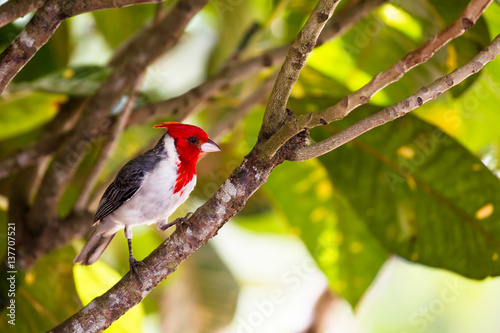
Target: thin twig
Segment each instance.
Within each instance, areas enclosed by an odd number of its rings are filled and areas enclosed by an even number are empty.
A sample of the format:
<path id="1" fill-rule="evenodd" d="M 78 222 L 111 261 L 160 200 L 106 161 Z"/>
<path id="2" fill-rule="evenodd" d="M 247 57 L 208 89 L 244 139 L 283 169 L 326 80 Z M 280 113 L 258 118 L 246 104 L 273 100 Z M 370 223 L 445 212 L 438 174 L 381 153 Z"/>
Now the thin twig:
<path id="1" fill-rule="evenodd" d="M 485 64 L 495 59 L 500 51 L 500 35 L 498 35 L 489 46 L 484 49 L 469 62 L 463 66 L 458 68 L 450 74 L 438 79 L 428 86 L 422 88 L 416 93 L 390 107 L 384 109 L 358 122 L 344 130 L 323 141 L 302 148 L 296 151 L 293 161 L 302 161 L 311 159 L 320 156 L 341 146 L 373 128 L 377 127 L 403 116 L 427 102 L 438 97 L 443 93 L 472 75 L 478 72 L 483 68 Z"/>
<path id="2" fill-rule="evenodd" d="M 294 85 L 297 80 L 302 69 L 309 54 L 314 48 L 320 34 L 328 20 L 332 15 L 339 1 L 340 0 L 320 0 L 316 6 L 295 40 L 292 44 L 285 59 L 277 78 L 264 114 L 263 124 L 259 134 L 259 139 L 267 139 L 281 126 L 285 119 L 286 115 L 286 105 Z"/>
<path id="3" fill-rule="evenodd" d="M 477 20 L 492 1 L 493 0 L 472 0 L 466 7 L 459 17 L 450 25 L 431 38 L 417 49 L 412 51 L 388 69 L 377 74 L 373 79 L 360 89 L 345 97 L 337 104 L 321 111 L 300 116 L 289 121 L 286 125 L 281 127 L 261 148 L 266 156 L 272 157 L 276 152 L 287 140 L 305 129 L 310 129 L 319 126 L 325 125 L 331 122 L 343 119 L 347 114 L 359 106 L 368 103 L 374 94 L 390 84 L 398 80 L 411 69 L 427 61 L 441 48 L 453 39 L 458 37 L 473 26 Z"/>
<path id="4" fill-rule="evenodd" d="M 139 94 L 144 74 L 142 74 L 137 79 L 132 88 L 126 103 L 123 109 L 114 122 L 103 144 L 97 160 L 85 182 L 79 197 L 75 204 L 74 209 L 77 212 L 85 210 L 87 206 L 91 192 L 108 160 L 115 150 L 120 136 L 124 129 L 133 109 L 136 100 Z"/>

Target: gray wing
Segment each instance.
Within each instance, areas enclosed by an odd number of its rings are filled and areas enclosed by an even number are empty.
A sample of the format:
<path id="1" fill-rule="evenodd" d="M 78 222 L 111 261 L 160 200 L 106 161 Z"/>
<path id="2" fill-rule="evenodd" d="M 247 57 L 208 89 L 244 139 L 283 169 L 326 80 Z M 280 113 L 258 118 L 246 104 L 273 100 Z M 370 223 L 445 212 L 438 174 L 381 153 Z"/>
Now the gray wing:
<path id="1" fill-rule="evenodd" d="M 104 218 L 120 207 L 124 203 L 134 196 L 143 184 L 146 172 L 151 170 L 154 166 L 154 162 L 158 157 L 151 151 L 149 151 L 128 162 L 118 173 L 114 181 L 109 185 L 100 201 L 94 217 L 94 222 L 98 221 Z"/>

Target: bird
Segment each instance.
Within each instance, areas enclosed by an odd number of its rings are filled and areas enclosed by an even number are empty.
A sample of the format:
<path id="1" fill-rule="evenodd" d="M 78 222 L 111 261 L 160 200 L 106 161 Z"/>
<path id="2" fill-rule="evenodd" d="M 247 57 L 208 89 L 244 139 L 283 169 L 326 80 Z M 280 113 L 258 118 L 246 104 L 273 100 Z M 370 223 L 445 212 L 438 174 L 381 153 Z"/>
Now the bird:
<path id="1" fill-rule="evenodd" d="M 179 226 L 187 221 L 187 217 L 176 219 L 173 223 L 168 223 L 168 218 L 188 197 L 195 187 L 196 181 L 196 163 L 204 153 L 220 151 L 220 147 L 199 127 L 192 125 L 175 122 L 166 122 L 153 127 L 166 129 L 165 133 L 153 148 L 131 160 L 122 167 L 104 193 L 99 203 L 93 220 L 95 229 L 86 243 L 74 260 L 74 264 L 91 265 L 98 260 L 117 232 L 123 229 L 128 243 L 130 271 L 139 277 L 137 266 L 140 262 L 134 258 L 132 248 L 132 227 L 137 225 L 150 224 L 156 223 L 159 230 L 166 230 L 173 225 Z"/>

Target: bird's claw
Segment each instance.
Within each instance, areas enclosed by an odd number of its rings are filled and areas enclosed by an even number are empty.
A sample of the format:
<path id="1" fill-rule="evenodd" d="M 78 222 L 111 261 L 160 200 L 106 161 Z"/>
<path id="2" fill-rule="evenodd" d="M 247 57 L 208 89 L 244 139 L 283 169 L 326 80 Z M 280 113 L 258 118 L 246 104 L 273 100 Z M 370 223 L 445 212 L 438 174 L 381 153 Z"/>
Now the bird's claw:
<path id="1" fill-rule="evenodd" d="M 190 223 L 188 219 L 194 214 L 190 212 L 184 217 L 180 217 L 175 220 L 172 222 L 160 227 L 159 226 L 160 230 L 164 231 L 171 227 L 175 225 L 177 228 L 181 228 L 185 226 L 184 225 L 189 228 L 191 228 L 192 224 Z"/>
<path id="2" fill-rule="evenodd" d="M 136 260 L 134 257 L 130 257 L 129 260 L 131 277 L 132 279 L 135 275 L 136 276 L 138 280 L 142 285 L 142 281 L 138 270 L 138 266 L 140 265 L 144 265 L 145 264 L 141 261 Z"/>

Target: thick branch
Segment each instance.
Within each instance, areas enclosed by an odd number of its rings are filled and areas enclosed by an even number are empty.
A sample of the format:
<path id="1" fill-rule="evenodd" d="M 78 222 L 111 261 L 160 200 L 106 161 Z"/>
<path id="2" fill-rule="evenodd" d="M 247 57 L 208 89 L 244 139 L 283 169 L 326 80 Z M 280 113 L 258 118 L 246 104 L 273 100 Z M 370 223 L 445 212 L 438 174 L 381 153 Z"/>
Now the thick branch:
<path id="1" fill-rule="evenodd" d="M 353 110 L 359 106 L 368 103 L 374 94 L 390 84 L 397 81 L 407 72 L 418 65 L 425 62 L 433 56 L 435 52 L 452 40 L 463 34 L 468 29 L 472 27 L 487 7 L 493 0 L 472 0 L 466 7 L 460 16 L 449 26 L 431 38 L 425 43 L 417 49 L 409 53 L 403 58 L 386 70 L 376 75 L 371 81 L 361 88 L 353 93 L 343 98 L 341 102 L 322 111 L 301 116 L 281 127 L 279 131 L 263 145 L 262 149 L 267 156 L 272 156 L 282 144 L 305 128 L 309 129 L 342 119 Z"/>
<path id="2" fill-rule="evenodd" d="M 342 131 L 325 140 L 300 149 L 296 152 L 293 161 L 302 161 L 314 158 L 322 155 L 339 147 L 371 129 L 382 125 L 403 116 L 427 102 L 439 96 L 443 93 L 472 75 L 478 72 L 483 68 L 485 64 L 495 59 L 500 51 L 500 35 L 498 35 L 488 47 L 483 50 L 464 66 L 457 68 L 454 72 L 435 81 L 431 85 L 422 88 L 416 93 L 390 107 L 386 108 L 381 111 L 362 120 Z"/>
<path id="3" fill-rule="evenodd" d="M 295 40 L 291 46 L 284 62 L 278 75 L 265 111 L 263 122 L 259 136 L 260 139 L 268 139 L 281 125 L 286 117 L 286 105 L 293 87 L 298 78 L 301 71 L 309 54 L 314 48 L 318 38 L 326 23 L 333 13 L 339 1 L 340 0 L 320 0 L 316 6 Z"/>
<path id="4" fill-rule="evenodd" d="M 10 82 L 15 76 L 36 53 L 50 38 L 63 20 L 70 17 L 84 13 L 105 9 L 117 8 L 136 4 L 161 2 L 164 0 L 89 0 L 83 1 L 51 0 L 47 0 L 34 15 L 33 17 L 23 30 L 2 53 L 0 56 L 0 93 L 2 93 Z"/>
<path id="5" fill-rule="evenodd" d="M 57 207 L 64 190 L 74 173 L 92 140 L 99 136 L 103 135 L 102 128 L 108 129 L 109 125 L 105 122 L 112 107 L 126 90 L 147 67 L 151 63 L 176 43 L 190 19 L 206 4 L 209 0 L 180 0 L 142 43 L 143 48 L 134 50 L 134 54 L 123 64 L 115 68 L 88 103 L 84 109 L 81 118 L 67 140 L 55 154 L 54 159 L 43 180 L 35 202 L 33 206 L 30 223 L 34 230 L 51 221 L 57 214 Z"/>
<path id="6" fill-rule="evenodd" d="M 9 0 L 0 6 L 0 27 L 2 27 L 9 23 L 34 11 L 41 7 L 46 0 Z"/>

